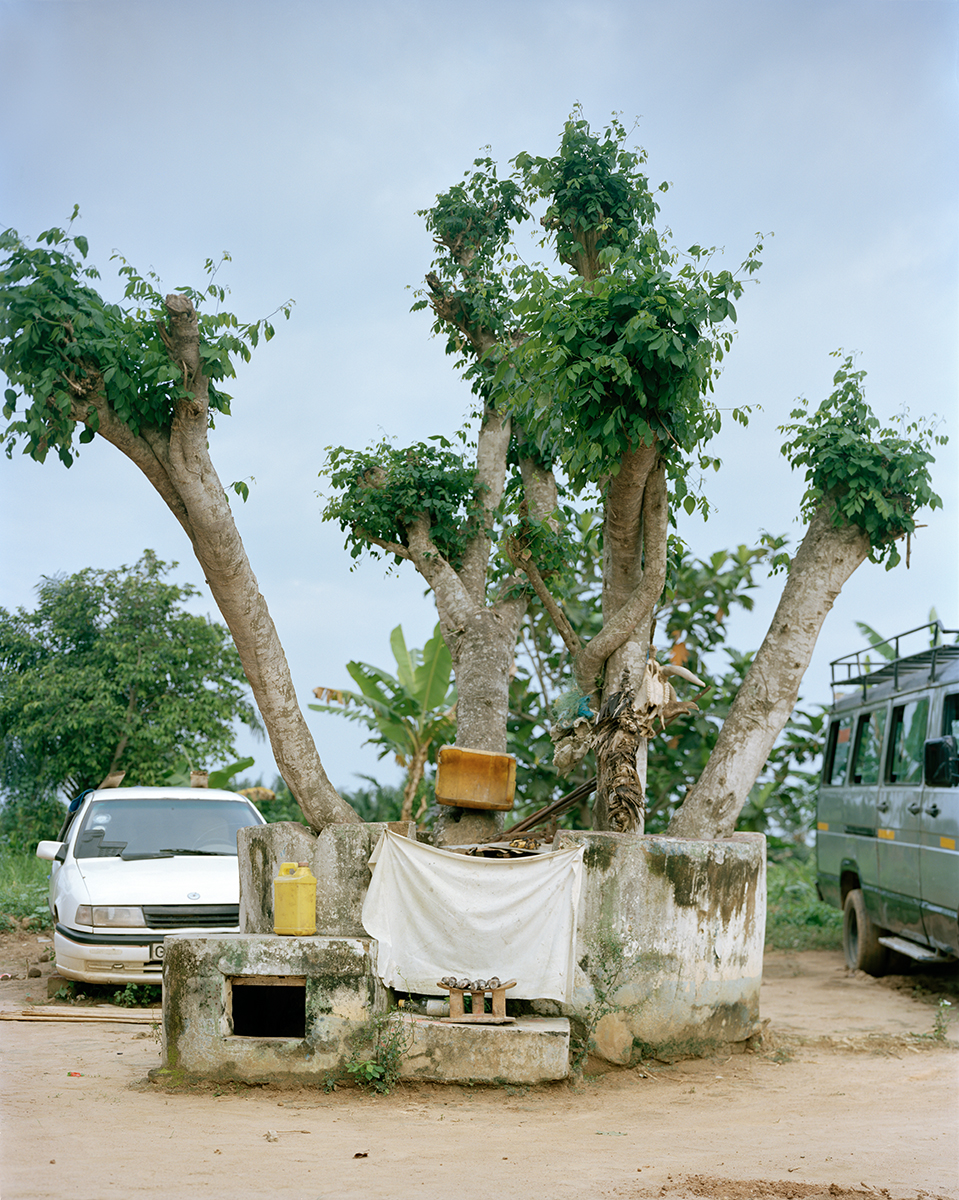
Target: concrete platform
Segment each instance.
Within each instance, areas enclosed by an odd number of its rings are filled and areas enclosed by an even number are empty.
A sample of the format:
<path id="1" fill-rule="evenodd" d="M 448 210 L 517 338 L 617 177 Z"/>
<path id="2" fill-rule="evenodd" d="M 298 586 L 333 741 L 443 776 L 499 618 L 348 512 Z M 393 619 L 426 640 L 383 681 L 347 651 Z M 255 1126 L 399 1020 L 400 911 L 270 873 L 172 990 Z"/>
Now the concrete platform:
<path id="1" fill-rule="evenodd" d="M 570 1026 L 568 1019 L 553 1017 L 521 1017 L 510 1025 L 489 1026 L 448 1024 L 427 1018 L 407 1015 L 402 1019 L 412 1026 L 413 1042 L 404 1059 L 400 1074 L 402 1079 L 423 1081 L 532 1084 L 565 1078 L 569 1071 Z"/>
<path id="2" fill-rule="evenodd" d="M 175 935 L 166 937 L 163 998 L 163 1057 L 166 1070 L 198 1078 L 275 1082 L 316 1081 L 341 1070 L 351 1055 L 351 1040 L 372 1014 L 388 1012 L 388 996 L 373 973 L 369 939 L 308 937 L 244 934 L 218 934 L 209 936 Z"/>

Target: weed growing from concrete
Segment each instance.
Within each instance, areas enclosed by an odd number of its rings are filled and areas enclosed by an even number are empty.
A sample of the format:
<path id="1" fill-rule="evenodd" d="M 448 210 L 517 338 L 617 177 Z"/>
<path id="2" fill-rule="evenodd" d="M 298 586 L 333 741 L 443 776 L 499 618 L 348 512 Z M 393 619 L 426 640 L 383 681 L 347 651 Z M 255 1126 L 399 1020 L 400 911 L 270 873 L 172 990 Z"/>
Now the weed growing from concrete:
<path id="1" fill-rule="evenodd" d="M 352 1054 L 344 1069 L 359 1086 L 381 1093 L 390 1093 L 398 1081 L 402 1059 L 412 1045 L 413 1029 L 398 1012 L 372 1013 L 368 1020 L 352 1035 L 350 1042 Z"/>
<path id="2" fill-rule="evenodd" d="M 603 1017 L 615 1013 L 635 1010 L 636 1005 L 617 1004 L 612 998 L 614 993 L 628 977 L 636 959 L 627 955 L 623 942 L 610 932 L 604 931 L 597 934 L 591 939 L 581 964 L 592 984 L 595 999 L 585 1006 L 581 1020 L 582 1031 L 571 1037 L 571 1065 L 575 1074 L 581 1075 L 588 1055 L 595 1047 L 594 1039 L 596 1029 Z"/>

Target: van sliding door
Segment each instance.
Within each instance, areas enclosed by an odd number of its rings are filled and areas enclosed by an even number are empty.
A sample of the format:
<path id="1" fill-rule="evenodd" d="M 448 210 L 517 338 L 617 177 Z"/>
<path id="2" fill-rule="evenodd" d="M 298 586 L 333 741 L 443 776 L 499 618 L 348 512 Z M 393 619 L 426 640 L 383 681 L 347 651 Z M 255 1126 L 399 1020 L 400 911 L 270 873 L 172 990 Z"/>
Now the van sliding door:
<path id="1" fill-rule="evenodd" d="M 956 923 L 959 904 L 959 786 L 935 786 L 927 780 L 922 796 L 921 831 L 921 877 L 923 914 L 927 937 L 936 948 L 959 955 L 959 928 Z M 941 735 L 959 738 L 959 694 L 945 695 Z M 937 731 L 931 731 L 930 736 L 938 736 Z"/>
<path id="2" fill-rule="evenodd" d="M 884 776 L 877 804 L 877 844 L 881 898 L 884 915 L 882 924 L 894 932 L 910 932 L 922 937 L 924 932 L 920 899 L 920 822 L 922 791 L 923 752 L 928 720 L 929 698 L 923 697 L 894 704 L 884 765 Z"/>

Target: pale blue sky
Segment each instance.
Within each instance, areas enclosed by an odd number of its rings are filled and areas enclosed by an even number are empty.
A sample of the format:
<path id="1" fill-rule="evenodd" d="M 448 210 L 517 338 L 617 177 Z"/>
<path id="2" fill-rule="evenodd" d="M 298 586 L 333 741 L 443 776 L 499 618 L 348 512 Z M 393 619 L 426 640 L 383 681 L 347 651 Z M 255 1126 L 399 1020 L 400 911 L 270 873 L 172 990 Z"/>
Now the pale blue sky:
<path id="1" fill-rule="evenodd" d="M 707 524 L 682 517 L 681 531 L 698 554 L 756 539 L 761 529 L 801 536 L 795 517 L 803 483 L 778 455 L 780 425 L 800 393 L 816 402 L 829 392 L 835 347 L 860 351 L 868 398 L 882 419 L 901 409 L 942 416 L 953 439 L 934 471 L 945 506 L 914 541 L 912 570 L 861 567 L 829 618 L 803 692 L 809 701 L 827 700 L 827 660 L 857 646 L 856 619 L 890 633 L 922 622 L 934 603 L 948 624 L 957 626 L 957 59 L 959 8 L 953 0 L 591 1 L 587 3 L 332 3 L 115 0 L 0 2 L 0 223 L 29 236 L 66 219 L 75 202 L 106 288 L 114 288 L 107 258 L 113 249 L 160 275 L 166 288 L 200 281 L 203 259 L 228 249 L 234 310 L 251 319 L 294 297 L 294 316 L 234 382 L 234 414 L 212 434 L 213 457 L 224 482 L 254 476 L 250 500 L 237 514 L 250 557 L 281 633 L 303 703 L 315 685 L 345 685 L 350 657 L 390 666 L 389 629 L 402 620 L 410 644 L 423 645 L 436 614 L 413 573 L 385 578 L 381 564 L 352 567 L 338 532 L 320 522 L 317 473 L 329 444 L 362 446 L 385 435 L 406 442 L 459 427 L 468 397 L 407 291 L 428 269 L 432 245 L 415 213 L 458 178 L 484 145 L 503 163 L 521 150 L 549 154 L 575 101 L 595 126 L 618 110 L 648 153 L 650 178 L 671 182 L 662 213 L 680 245 L 717 243 L 736 266 L 760 230 L 770 232 L 760 281 L 740 302 L 739 336 L 717 390 L 719 405 L 761 404 L 747 432 L 731 427 L 718 444 L 726 467 L 707 486 L 717 511 Z M 178 578 L 202 582 L 182 532 L 144 479 L 110 447 L 94 442 L 73 467 L 0 460 L 0 606 L 30 605 L 40 575 L 134 562 L 146 546 L 181 563 Z M 354 772 L 398 773 L 359 747 L 361 731 L 334 717 L 310 716 L 320 753 L 335 783 L 350 788 Z M 758 646 L 782 585 L 765 584 L 754 615 L 734 622 L 731 641 L 741 650 Z M 268 748 L 259 744 L 255 771 L 273 775 Z"/>

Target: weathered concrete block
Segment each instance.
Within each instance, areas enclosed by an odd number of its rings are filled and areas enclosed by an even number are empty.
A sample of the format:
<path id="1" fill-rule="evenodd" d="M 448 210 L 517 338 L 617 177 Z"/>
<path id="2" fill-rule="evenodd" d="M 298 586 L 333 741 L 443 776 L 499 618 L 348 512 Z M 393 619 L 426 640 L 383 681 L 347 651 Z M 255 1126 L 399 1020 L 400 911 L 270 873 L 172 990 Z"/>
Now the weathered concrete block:
<path id="1" fill-rule="evenodd" d="M 209 1079 L 285 1082 L 321 1077 L 327 1072 L 341 1070 L 351 1054 L 350 1039 L 373 1012 L 387 1011 L 387 995 L 373 972 L 368 939 L 242 935 L 171 935 L 165 942 L 163 1002 L 163 1058 L 166 1071 Z"/>
<path id="2" fill-rule="evenodd" d="M 412 1026 L 412 1045 L 403 1060 L 400 1073 L 402 1079 L 423 1081 L 532 1084 L 565 1078 L 569 1073 L 570 1022 L 564 1018 L 520 1017 L 511 1025 L 463 1025 L 447 1024 L 422 1017 L 406 1016 L 404 1020 Z"/>
<path id="3" fill-rule="evenodd" d="M 536 1011 L 570 1016 L 578 1029 L 591 1037 L 591 1050 L 608 1061 L 627 1065 L 650 1053 L 700 1053 L 750 1037 L 758 1027 L 765 920 L 765 838 L 760 834 L 739 834 L 717 841 L 688 841 L 657 836 L 561 831 L 562 844 L 585 844 L 585 878 L 578 917 L 578 973 L 572 1006 L 536 1001 Z"/>
<path id="4" fill-rule="evenodd" d="M 324 936 L 363 937 L 362 908 L 371 877 L 368 861 L 384 829 L 416 839 L 415 823 L 399 822 L 331 825 L 315 836 L 306 826 L 291 822 L 279 822 L 268 825 L 247 827 L 238 832 L 238 846 L 240 881 L 240 929 L 247 933 L 273 933 L 273 882 L 283 861 L 308 862 L 317 881 L 317 933 Z"/>

